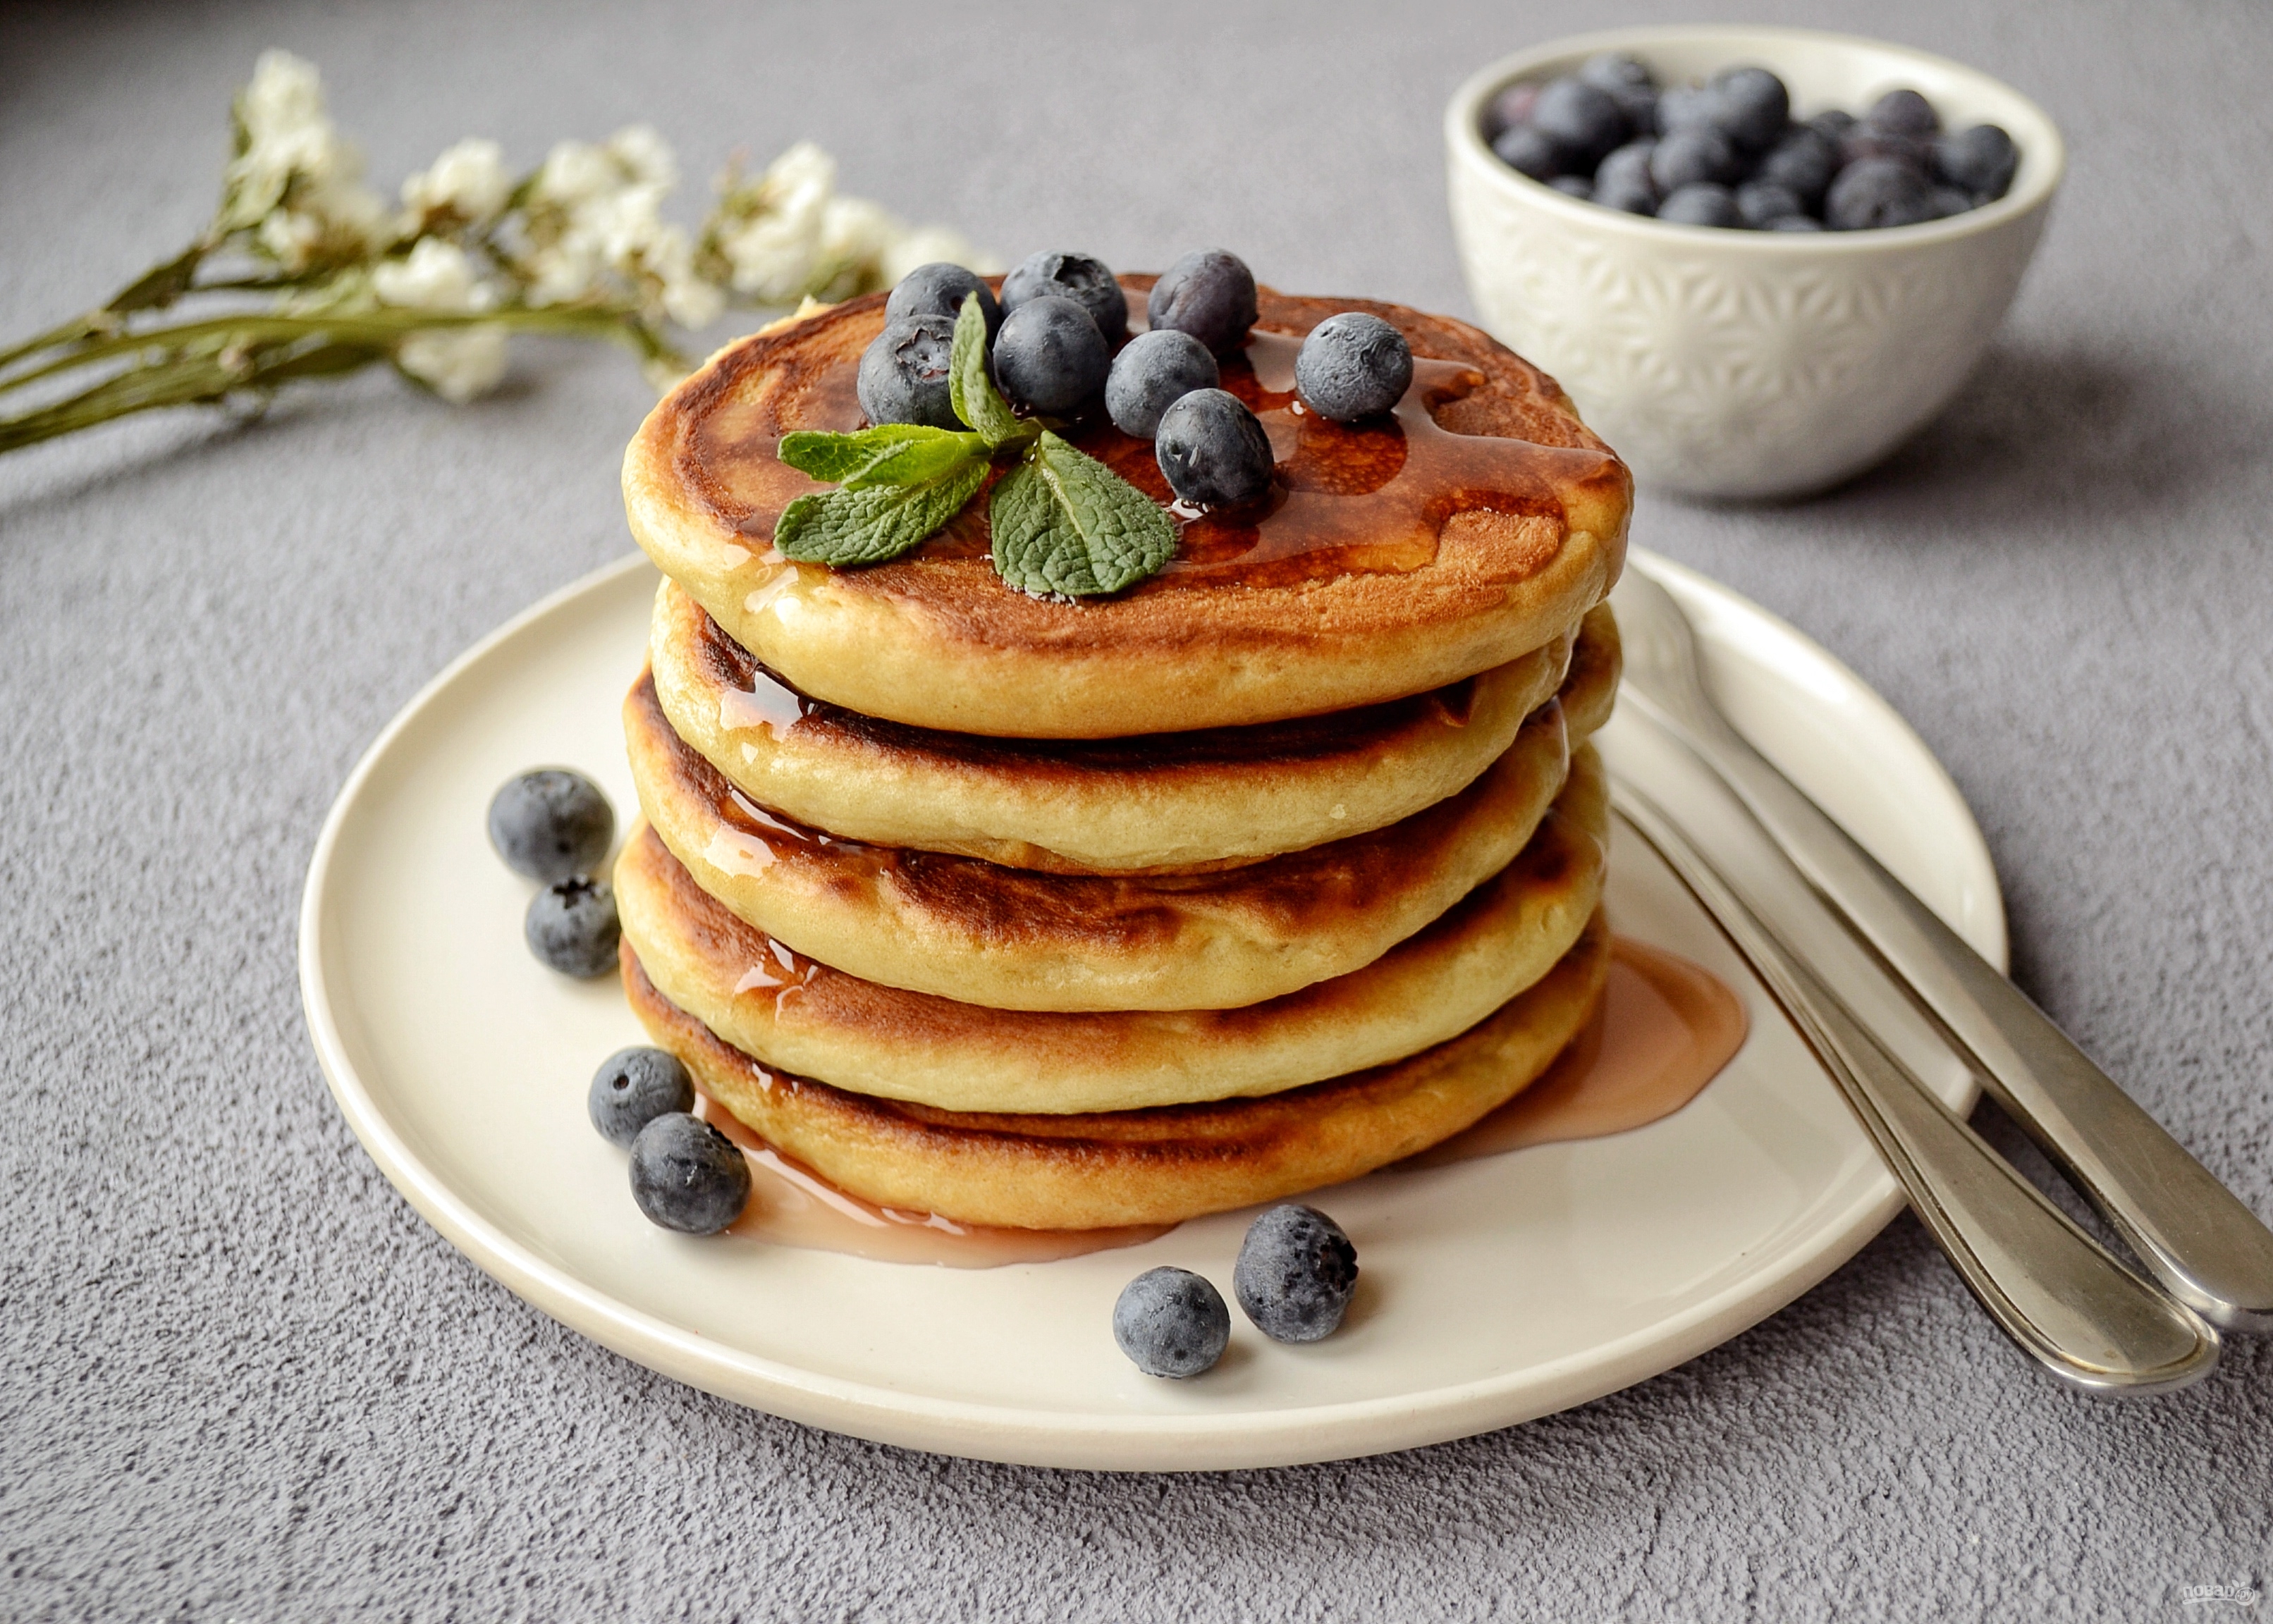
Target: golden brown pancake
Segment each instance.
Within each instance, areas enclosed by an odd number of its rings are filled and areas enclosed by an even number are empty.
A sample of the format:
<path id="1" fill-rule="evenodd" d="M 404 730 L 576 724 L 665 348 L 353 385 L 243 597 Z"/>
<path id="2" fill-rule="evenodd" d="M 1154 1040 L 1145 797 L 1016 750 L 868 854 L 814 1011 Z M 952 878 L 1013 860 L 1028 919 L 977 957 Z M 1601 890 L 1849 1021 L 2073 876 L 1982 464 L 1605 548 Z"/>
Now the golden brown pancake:
<path id="1" fill-rule="evenodd" d="M 738 791 L 669 728 L 650 677 L 643 676 L 625 702 L 626 747 L 644 817 L 701 887 L 740 917 L 806 956 L 869 981 L 995 1008 L 1036 1010 L 1224 1009 L 1257 1003 L 1361 968 L 1437 917 L 1515 857 L 1564 783 L 1570 746 L 1562 703 L 1551 701 L 1527 719 L 1511 748 L 1467 790 L 1385 828 L 1232 870 L 1192 875 L 1119 877 L 1036 873 L 970 858 L 842 842 L 779 819 Z M 1600 699 L 1573 697 L 1582 713 L 1607 708 Z"/>
<path id="2" fill-rule="evenodd" d="M 1564 790 L 1518 858 L 1437 920 L 1364 969 L 1237 1010 L 1068 1014 L 1003 1011 L 881 986 L 814 962 L 733 917 L 698 886 L 649 829 L 635 832 L 615 866 L 615 893 L 625 937 L 661 994 L 734 1046 L 770 1066 L 858 1093 L 962 1111 L 1063 1113 L 1119 1111 L 1275 1092 L 1399 1059 L 1466 1030 L 1537 980 L 1570 948 L 1600 900 L 1608 803 L 1592 750 L 1581 747 Z"/>
<path id="3" fill-rule="evenodd" d="M 1571 661 L 1571 639 L 1560 638 L 1517 661 L 1427 694 L 1317 718 L 1120 740 L 1026 742 L 941 732 L 878 720 L 797 694 L 738 645 L 674 583 L 664 581 L 656 601 L 649 648 L 658 698 L 676 733 L 754 801 L 804 825 L 868 843 L 955 853 L 1046 872 L 1132 873 L 1228 867 L 1382 827 L 1463 790 L 1509 746 L 1524 716 L 1557 692 Z M 1604 604 L 1581 622 L 1588 637 L 1610 641 L 1582 657 L 1616 661 L 1615 626 Z"/>
<path id="4" fill-rule="evenodd" d="M 962 1223 L 1030 1229 L 1081 1229 L 1169 1223 L 1280 1198 L 1350 1179 L 1434 1146 L 1506 1102 L 1535 1080 L 1591 1016 L 1608 969 L 1609 929 L 1598 909 L 1576 944 L 1542 980 L 1466 1033 L 1397 1063 L 1263 1097 L 1112 1112 L 1056 1115 L 957 1113 L 856 1094 L 769 1068 L 718 1037 L 656 991 L 628 942 L 622 948 L 624 979 L 632 1006 L 655 1041 L 686 1062 L 704 1092 L 769 1143 L 853 1194 L 896 1209 L 934 1213 Z"/>
<path id="5" fill-rule="evenodd" d="M 1264 290 L 1255 337 L 1222 362 L 1222 384 L 1258 411 L 1280 465 L 1276 495 L 1258 508 L 1182 518 L 1179 551 L 1165 572 L 1110 599 L 1066 602 L 1022 595 L 993 572 L 983 498 L 909 556 L 846 571 L 784 561 L 770 546 L 776 518 L 795 498 L 825 488 L 777 460 L 778 438 L 792 430 L 851 430 L 865 423 L 852 386 L 859 356 L 882 326 L 884 295 L 837 305 L 729 346 L 657 405 L 627 449 L 623 475 L 627 515 L 639 543 L 734 640 L 803 693 L 866 715 L 935 730 L 1016 737 L 1111 737 L 1251 724 L 1361 707 L 1428 692 L 1517 659 L 1552 640 L 1607 593 L 1621 568 L 1632 490 L 1628 470 L 1581 423 L 1554 381 L 1468 325 L 1374 301 L 1289 297 Z M 1377 313 L 1406 333 L 1416 358 L 1414 385 L 1391 419 L 1344 427 L 1295 408 L 1291 367 L 1302 334 L 1343 310 Z M 1067 437 L 1164 505 L 1170 498 L 1151 446 L 1099 421 L 1067 425 Z M 1129 277 L 1132 320 L 1141 326 L 1146 277 Z"/>

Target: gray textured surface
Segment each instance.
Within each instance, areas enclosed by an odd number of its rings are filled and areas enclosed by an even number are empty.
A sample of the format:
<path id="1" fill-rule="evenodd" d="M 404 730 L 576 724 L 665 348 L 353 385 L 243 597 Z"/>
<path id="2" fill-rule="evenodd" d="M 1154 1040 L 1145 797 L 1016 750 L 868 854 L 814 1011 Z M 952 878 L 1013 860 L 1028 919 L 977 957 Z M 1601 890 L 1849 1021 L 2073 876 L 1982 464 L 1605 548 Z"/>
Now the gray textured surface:
<path id="1" fill-rule="evenodd" d="M 414 1617 L 1080 1618 L 2180 1616 L 2179 1585 L 2273 1579 L 2273 1354 L 2246 1342 L 2195 1391 L 2119 1408 L 2055 1393 L 2005 1348 L 1907 1216 L 1808 1298 L 1721 1350 L 1634 1390 L 1516 1431 L 1373 1462 L 1213 1478 L 1119 1479 L 966 1464 L 848 1441 L 740 1411 L 649 1374 L 558 1328 L 466 1264 L 384 1184 L 330 1106 L 302 1029 L 293 967 L 296 897 L 321 813 L 358 752 L 434 668 L 521 604 L 623 550 L 615 459 L 649 397 L 620 358 L 530 348 L 506 395 L 457 413 L 379 379 L 292 401 L 256 430 L 152 422 L 0 463 L 0 862 L 11 924 L 0 956 L 11 1076 L 0 1123 L 0 1613 L 18 1619 Z M 1780 610 L 1853 664 L 1918 726 L 1977 808 L 2007 887 L 2022 981 L 2261 1211 L 2273 1210 L 2273 539 L 2268 15 L 2236 5 L 2045 13 L 1941 0 L 1911 9 L 1763 4 L 1755 14 L 1888 34 L 1984 65 L 2043 101 L 2070 135 L 2072 176 L 2012 322 L 1958 407 L 1887 468 L 1819 502 L 1765 512 L 1644 504 L 1635 535 Z M 1067 242 L 1134 267 L 1221 240 L 1279 285 L 1467 311 L 1443 221 L 1437 112 L 1472 64 L 1535 39 L 1649 13 L 1561 5 L 1058 8 L 526 7 L 458 0 L 398 7 L 16 7 L 0 22 L 0 333 L 45 325 L 185 240 L 210 206 L 226 97 L 269 42 L 312 56 L 386 183 L 463 133 L 494 133 L 523 161 L 556 137 L 654 119 L 701 175 L 732 143 L 762 155 L 809 133 L 841 156 L 847 186 L 1016 252 Z"/>

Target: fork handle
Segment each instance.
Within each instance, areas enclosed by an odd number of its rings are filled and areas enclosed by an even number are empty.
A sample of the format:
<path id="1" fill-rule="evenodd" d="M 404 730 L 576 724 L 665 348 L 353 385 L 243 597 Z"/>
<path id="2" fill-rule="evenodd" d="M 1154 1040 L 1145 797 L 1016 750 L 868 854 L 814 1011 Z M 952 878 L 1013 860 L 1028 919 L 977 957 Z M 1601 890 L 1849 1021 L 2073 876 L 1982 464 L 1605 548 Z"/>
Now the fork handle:
<path id="1" fill-rule="evenodd" d="M 2273 1231 L 2167 1133 L 2007 978 L 1983 958 L 1720 716 L 1675 716 L 1630 685 L 1624 695 L 1670 728 L 1729 785 L 1815 888 L 1894 971 L 1976 1066 L 1992 1095 L 2108 1220 L 2150 1271 L 2181 1301 L 2222 1328 L 2260 1333 L 2273 1331 Z"/>

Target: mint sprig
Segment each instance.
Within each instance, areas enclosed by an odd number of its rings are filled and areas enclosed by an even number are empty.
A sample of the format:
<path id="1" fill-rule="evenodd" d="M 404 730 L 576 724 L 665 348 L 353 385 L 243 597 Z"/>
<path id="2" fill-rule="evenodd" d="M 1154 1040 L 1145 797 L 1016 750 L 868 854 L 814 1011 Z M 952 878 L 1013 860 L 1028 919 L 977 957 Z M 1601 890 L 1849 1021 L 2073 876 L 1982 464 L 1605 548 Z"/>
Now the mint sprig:
<path id="1" fill-rule="evenodd" d="M 985 318 L 974 293 L 958 312 L 950 350 L 949 399 L 967 432 L 913 424 L 881 424 L 850 433 L 791 432 L 777 446 L 782 461 L 839 489 L 798 498 L 784 512 L 775 528 L 775 547 L 790 559 L 845 568 L 881 563 L 911 550 L 952 520 L 981 488 L 995 456 L 1017 452 L 1021 460 L 996 485 L 989 503 L 993 565 L 1008 585 L 1033 595 L 1087 596 L 1115 594 L 1158 572 L 1174 556 L 1179 535 L 1175 521 L 1144 494 L 1036 420 L 1017 417 L 992 379 Z"/>

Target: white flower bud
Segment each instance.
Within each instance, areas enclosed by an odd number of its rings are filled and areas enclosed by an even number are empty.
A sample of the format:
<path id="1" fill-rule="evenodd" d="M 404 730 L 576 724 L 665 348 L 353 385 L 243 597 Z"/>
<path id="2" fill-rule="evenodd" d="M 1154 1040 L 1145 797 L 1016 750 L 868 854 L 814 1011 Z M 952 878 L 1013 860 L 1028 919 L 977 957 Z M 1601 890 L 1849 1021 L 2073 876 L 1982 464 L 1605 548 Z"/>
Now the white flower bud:
<path id="1" fill-rule="evenodd" d="M 401 197 L 416 227 L 437 216 L 450 215 L 469 222 L 487 219 L 502 208 L 512 188 L 499 145 L 493 140 L 471 138 L 458 142 L 441 153 L 427 171 L 411 176 L 402 183 Z"/>
<path id="2" fill-rule="evenodd" d="M 494 388 L 503 377 L 507 362 L 506 333 L 485 327 L 412 334 L 398 347 L 396 359 L 402 370 L 424 382 L 452 404 L 462 404 Z"/>
<path id="3" fill-rule="evenodd" d="M 403 308 L 461 312 L 488 309 L 495 301 L 493 289 L 482 279 L 476 259 L 457 244 L 440 238 L 422 238 L 405 259 L 386 261 L 372 268 L 371 287 L 381 303 Z"/>
<path id="4" fill-rule="evenodd" d="M 624 176 L 635 183 L 656 186 L 666 191 L 677 186 L 679 170 L 671 148 L 652 127 L 642 123 L 626 127 L 611 137 L 605 146 L 606 153 L 616 161 Z"/>

